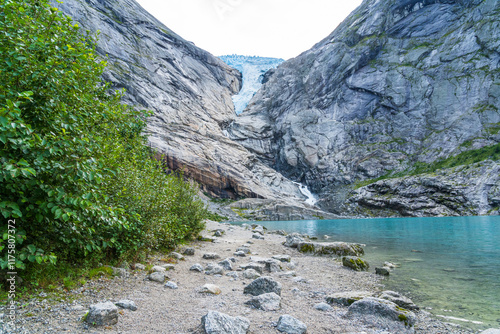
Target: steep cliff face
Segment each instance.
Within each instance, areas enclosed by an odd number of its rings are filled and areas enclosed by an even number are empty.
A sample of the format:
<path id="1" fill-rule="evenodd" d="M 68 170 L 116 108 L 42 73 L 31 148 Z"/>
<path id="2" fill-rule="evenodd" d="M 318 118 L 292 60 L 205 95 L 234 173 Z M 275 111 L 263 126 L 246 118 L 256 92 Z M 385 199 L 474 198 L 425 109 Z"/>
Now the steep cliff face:
<path id="1" fill-rule="evenodd" d="M 227 66 L 224 62 L 181 38 L 149 14 L 133 0 L 66 0 L 63 4 L 53 3 L 90 32 L 100 31 L 97 51 L 109 59 L 109 65 L 104 78 L 113 83 L 115 88 L 126 88 L 125 103 L 151 110 L 155 113 L 148 121 L 151 145 L 163 158 L 168 167 L 175 170 L 184 169 L 185 175 L 198 181 L 206 192 L 219 196 L 233 198 L 243 197 L 303 199 L 298 186 L 263 164 L 251 153 L 242 146 L 231 141 L 223 133 L 223 128 L 233 121 L 236 116 L 231 98 L 241 88 L 241 73 Z"/>
<path id="2" fill-rule="evenodd" d="M 324 207 L 340 213 L 354 183 L 379 177 L 386 174 L 412 169 L 415 163 L 428 163 L 469 150 L 497 144 L 500 139 L 500 2 L 496 0 L 406 0 L 365 0 L 333 33 L 308 51 L 280 66 L 229 129 L 230 137 L 247 148 L 270 166 L 287 176 L 305 183 L 322 197 Z"/>

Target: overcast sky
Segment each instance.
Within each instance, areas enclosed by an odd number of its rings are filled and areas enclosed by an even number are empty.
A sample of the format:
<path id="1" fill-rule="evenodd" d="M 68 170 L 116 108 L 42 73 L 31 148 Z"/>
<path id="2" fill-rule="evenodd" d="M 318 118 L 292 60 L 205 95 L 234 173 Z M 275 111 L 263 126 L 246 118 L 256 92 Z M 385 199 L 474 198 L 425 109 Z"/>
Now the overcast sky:
<path id="1" fill-rule="evenodd" d="M 231 54 L 282 58 L 287 59 L 294 57 L 307 50 L 331 33 L 362 1 L 358 0 L 137 0 L 143 7 L 168 27 L 185 39 L 208 51 L 217 56 Z"/>

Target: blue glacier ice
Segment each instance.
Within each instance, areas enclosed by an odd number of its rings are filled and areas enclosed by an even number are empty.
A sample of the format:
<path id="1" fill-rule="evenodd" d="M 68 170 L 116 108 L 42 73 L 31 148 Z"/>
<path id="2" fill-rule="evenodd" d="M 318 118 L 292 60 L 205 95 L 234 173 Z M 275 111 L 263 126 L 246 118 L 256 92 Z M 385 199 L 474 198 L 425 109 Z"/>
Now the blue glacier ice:
<path id="1" fill-rule="evenodd" d="M 233 96 L 233 100 L 235 108 L 236 114 L 240 114 L 246 107 L 249 103 L 251 99 L 260 88 L 262 85 L 262 81 L 266 72 L 271 69 L 275 68 L 282 63 L 284 59 L 271 58 L 251 56 L 232 55 L 220 56 L 220 57 L 225 63 L 241 72 L 243 77 L 243 84 L 239 94 Z"/>

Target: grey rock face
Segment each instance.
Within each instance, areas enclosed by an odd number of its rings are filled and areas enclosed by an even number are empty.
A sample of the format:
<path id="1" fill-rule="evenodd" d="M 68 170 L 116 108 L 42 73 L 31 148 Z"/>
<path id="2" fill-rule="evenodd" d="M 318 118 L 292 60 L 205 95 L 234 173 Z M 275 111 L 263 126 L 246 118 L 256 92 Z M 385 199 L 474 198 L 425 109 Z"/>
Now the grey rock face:
<path id="1" fill-rule="evenodd" d="M 500 76 L 499 29 L 500 7 L 497 0 L 475 1 L 427 1 L 369 0 L 363 2 L 332 34 L 301 55 L 280 65 L 259 92 L 254 96 L 247 109 L 233 122 L 228 131 L 231 138 L 244 146 L 269 165 L 290 178 L 303 181 L 314 192 L 321 196 L 320 206 L 332 212 L 344 214 L 343 204 L 355 182 L 375 179 L 384 175 L 414 168 L 416 163 L 428 163 L 466 151 L 500 143 Z M 485 190 L 473 188 L 478 198 Z M 434 211 L 430 209 L 421 214 L 435 215 Z M 364 194 L 360 194 L 357 204 L 362 203 Z M 478 203 L 470 202 L 475 212 Z M 374 215 L 385 215 L 382 211 Z M 496 207 L 488 206 L 486 211 Z"/>
<path id="2" fill-rule="evenodd" d="M 110 302 L 105 302 L 107 303 L 103 303 L 95 304 L 90 306 L 89 312 L 86 318 L 86 322 L 98 326 L 107 326 L 116 324 L 118 321 L 118 310 L 117 306 Z"/>
<path id="3" fill-rule="evenodd" d="M 255 296 L 249 301 L 245 302 L 245 304 L 264 311 L 275 311 L 281 309 L 281 297 L 272 291 L 271 293 L 267 293 Z"/>
<path id="4" fill-rule="evenodd" d="M 353 303 L 348 309 L 346 316 L 371 316 L 380 317 L 394 321 L 403 323 L 407 326 L 413 326 L 416 320 L 416 318 L 413 312 L 404 310 L 398 307 L 396 304 L 386 300 L 369 297 Z"/>
<path id="5" fill-rule="evenodd" d="M 255 296 L 257 296 L 265 293 L 269 293 L 273 292 L 280 296 L 281 294 L 282 285 L 271 277 L 264 276 L 259 278 L 258 278 L 252 282 L 244 288 L 244 294 L 249 294 Z"/>
<path id="6" fill-rule="evenodd" d="M 297 185 L 262 163 L 249 151 L 225 136 L 225 129 L 236 117 L 231 96 L 241 89 L 241 74 L 214 56 L 182 38 L 157 20 L 133 0 L 116 1 L 68 0 L 61 4 L 53 0 L 54 5 L 73 18 L 84 29 L 92 32 L 101 31 L 96 51 L 108 60 L 108 67 L 103 78 L 112 83 L 114 88 L 126 88 L 124 103 L 153 111 L 154 115 L 148 119 L 149 143 L 168 168 L 175 170 L 183 169 L 186 176 L 199 182 L 204 190 L 210 194 L 228 198 L 248 197 L 267 198 L 290 197 L 300 201 L 304 199 Z"/>
<path id="7" fill-rule="evenodd" d="M 432 174 L 424 174 L 386 180 L 382 180 L 356 190 L 345 204 L 345 211 L 353 215 L 363 216 L 378 215 L 394 215 L 419 217 L 426 216 L 455 216 L 478 215 L 498 215 L 500 203 L 500 162 L 485 161 L 477 164 L 439 170 Z"/>
<path id="8" fill-rule="evenodd" d="M 304 323 L 297 319 L 289 315 L 283 315 L 279 318 L 277 326 L 278 331 L 289 334 L 301 334 L 306 333 L 307 329 L 307 327 Z"/>
<path id="9" fill-rule="evenodd" d="M 207 334 L 246 334 L 250 326 L 250 322 L 248 319 L 241 317 L 232 317 L 225 314 L 214 311 L 209 311 L 206 315 L 202 317 L 201 323 L 203 328 Z"/>

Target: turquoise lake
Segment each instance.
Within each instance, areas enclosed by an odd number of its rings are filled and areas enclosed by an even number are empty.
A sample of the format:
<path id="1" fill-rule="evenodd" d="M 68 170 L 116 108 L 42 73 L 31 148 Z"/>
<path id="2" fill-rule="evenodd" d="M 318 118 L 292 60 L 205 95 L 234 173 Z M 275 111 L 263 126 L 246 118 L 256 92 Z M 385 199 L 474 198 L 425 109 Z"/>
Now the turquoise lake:
<path id="1" fill-rule="evenodd" d="M 338 241 L 353 242 L 365 244 L 365 258 L 369 263 L 372 272 L 386 261 L 401 265 L 391 272 L 391 276 L 383 281 L 385 288 L 402 292 L 413 300 L 416 304 L 432 313 L 443 321 L 459 323 L 464 326 L 478 329 L 489 328 L 500 328 L 500 216 L 487 217 L 402 218 L 380 219 L 357 219 L 257 222 L 271 230 L 284 230 L 289 233 L 294 232 L 318 237 L 318 241 Z"/>

